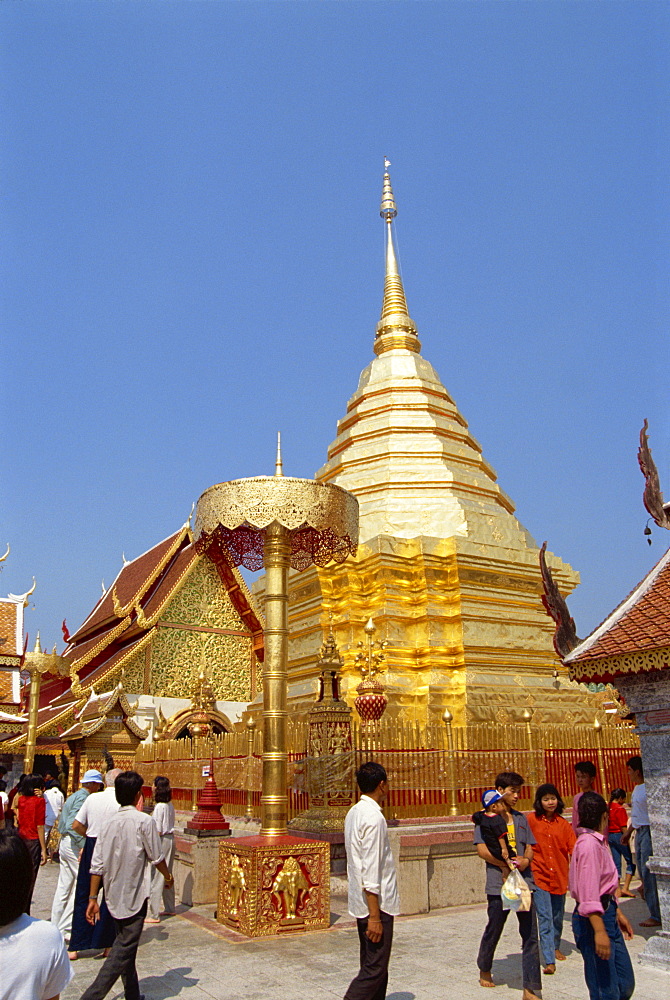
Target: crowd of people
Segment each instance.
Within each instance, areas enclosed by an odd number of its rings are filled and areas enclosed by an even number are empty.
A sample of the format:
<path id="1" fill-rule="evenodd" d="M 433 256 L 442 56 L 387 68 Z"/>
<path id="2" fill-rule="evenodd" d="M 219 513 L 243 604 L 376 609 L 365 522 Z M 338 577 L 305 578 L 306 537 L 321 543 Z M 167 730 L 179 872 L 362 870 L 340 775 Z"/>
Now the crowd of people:
<path id="1" fill-rule="evenodd" d="M 628 844 L 634 831 L 637 867 L 641 880 L 640 891 L 651 913 L 641 926 L 661 926 L 655 875 L 646 867 L 652 846 L 641 757 L 635 755 L 626 764 L 633 787 L 630 820 L 625 810 L 626 790 L 613 789 L 609 805 L 594 789 L 596 768 L 590 760 L 575 764 L 576 787 L 571 824 L 563 818 L 564 802 L 556 786 L 548 782 L 537 787 L 532 811 L 526 815 L 516 809 L 524 779 L 514 771 L 500 773 L 482 797 L 482 808 L 473 815 L 475 848 L 485 864 L 487 919 L 477 958 L 480 987 L 494 987 L 492 969 L 495 950 L 510 912 L 516 913 L 521 941 L 523 1000 L 536 1000 L 542 985 L 542 975 L 554 975 L 566 956 L 561 946 L 567 892 L 575 900 L 572 923 L 575 944 L 582 957 L 589 1000 L 627 1000 L 633 995 L 635 980 L 625 940 L 633 937 L 633 928 L 618 904 L 621 897 L 632 896 L 630 886 L 635 867 Z M 357 920 L 360 948 L 360 967 L 343 1000 L 385 1000 L 394 918 L 400 911 L 395 869 L 382 808 L 389 785 L 384 767 L 369 761 L 356 774 L 361 797 L 348 813 L 345 825 L 349 911 Z M 624 882 L 620 885 L 622 861 L 625 865 Z"/>
<path id="2" fill-rule="evenodd" d="M 173 916 L 175 904 L 173 875 L 175 813 L 169 779 L 157 776 L 153 791 L 154 807 L 151 815 L 144 809 L 143 778 L 135 772 L 111 768 L 104 777 L 96 769 L 84 773 L 80 787 L 65 800 L 55 773 L 24 775 L 8 795 L 3 787 L 0 847 L 0 1000 L 56 1000 L 72 977 L 72 964 L 83 951 L 104 949 L 105 961 L 81 1000 L 102 1000 L 121 976 L 126 1000 L 143 1000 L 134 963 L 144 922 L 158 923 L 161 912 Z M 58 857 L 59 877 L 49 922 L 30 917 L 32 894 L 40 867 Z"/>
<path id="3" fill-rule="evenodd" d="M 155 778 L 152 812 L 144 808 L 143 779 L 139 773 L 112 768 L 105 776 L 93 769 L 84 774 L 79 788 L 65 800 L 55 773 L 24 775 L 8 795 L 0 776 L 0 1000 L 56 1000 L 72 977 L 72 964 L 83 951 L 104 949 L 105 961 L 81 1000 L 103 1000 L 121 976 L 126 1000 L 142 1000 L 135 963 L 142 927 L 175 911 L 173 875 L 175 813 L 168 778 Z M 576 900 L 571 922 L 575 944 L 581 954 L 590 1000 L 627 1000 L 634 994 L 634 973 L 624 940 L 633 936 L 633 928 L 619 906 L 620 897 L 632 896 L 631 881 L 637 868 L 649 914 L 642 927 L 661 926 L 655 877 L 646 864 L 652 848 L 642 762 L 638 755 L 627 762 L 633 789 L 629 819 L 624 788 L 613 789 L 609 803 L 595 791 L 596 768 L 590 760 L 576 763 L 572 823 L 563 818 L 564 804 L 559 788 L 548 782 L 537 787 L 532 810 L 526 815 L 516 809 L 525 779 L 514 771 L 500 773 L 482 797 L 482 808 L 473 815 L 475 849 L 485 864 L 487 919 L 477 958 L 480 987 L 494 987 L 492 968 L 495 951 L 510 912 L 515 912 L 520 933 L 523 1000 L 536 1000 L 542 984 L 542 975 L 554 975 L 566 955 L 561 945 L 567 892 Z M 395 916 L 401 913 L 395 867 L 382 807 L 388 792 L 388 775 L 380 764 L 369 760 L 356 774 L 361 797 L 347 814 L 345 825 L 349 912 L 357 920 L 361 965 L 343 1000 L 385 1000 Z M 49 923 L 29 915 L 38 868 L 57 856 L 60 870 Z M 635 833 L 635 861 L 628 845 Z"/>

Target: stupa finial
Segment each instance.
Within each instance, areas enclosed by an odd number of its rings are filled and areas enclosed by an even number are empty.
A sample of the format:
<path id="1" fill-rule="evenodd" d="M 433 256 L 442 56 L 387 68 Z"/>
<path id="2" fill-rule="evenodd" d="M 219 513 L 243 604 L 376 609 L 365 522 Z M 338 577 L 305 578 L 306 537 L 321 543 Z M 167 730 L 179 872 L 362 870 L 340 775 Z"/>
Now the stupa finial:
<path id="1" fill-rule="evenodd" d="M 281 449 L 281 434 L 282 433 L 278 432 L 277 437 L 277 449 L 276 456 L 275 471 L 274 475 L 278 477 L 283 477 L 283 467 Z"/>
<path id="2" fill-rule="evenodd" d="M 375 353 L 380 354 L 390 350 L 401 348 L 419 352 L 421 346 L 417 336 L 416 326 L 409 316 L 403 283 L 399 270 L 393 236 L 393 219 L 398 215 L 389 172 L 390 162 L 385 156 L 382 196 L 380 214 L 386 224 L 386 266 L 383 299 L 380 321 L 377 326 Z"/>

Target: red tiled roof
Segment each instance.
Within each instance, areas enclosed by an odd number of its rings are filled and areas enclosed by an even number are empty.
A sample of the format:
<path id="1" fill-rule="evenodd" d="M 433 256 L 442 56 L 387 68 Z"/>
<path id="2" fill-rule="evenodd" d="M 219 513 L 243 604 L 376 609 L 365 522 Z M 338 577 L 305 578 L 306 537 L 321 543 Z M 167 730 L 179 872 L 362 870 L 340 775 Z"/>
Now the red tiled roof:
<path id="1" fill-rule="evenodd" d="M 8 599 L 0 599 L 0 654 L 7 656 L 22 656 L 22 638 L 19 634 L 19 603 Z"/>
<path id="2" fill-rule="evenodd" d="M 5 669 L 7 670 L 0 670 L 0 703 L 13 703 L 14 700 L 13 695 L 13 680 L 14 670 Z"/>
<path id="3" fill-rule="evenodd" d="M 670 646 L 670 551 L 669 549 L 647 576 L 589 637 L 581 642 L 563 661 L 569 664 L 651 650 Z"/>
<path id="4" fill-rule="evenodd" d="M 146 617 L 149 618 L 156 613 L 168 596 L 173 588 L 188 569 L 198 559 L 198 554 L 193 544 L 189 544 L 179 552 L 170 564 L 167 570 L 161 577 L 154 591 L 149 595 L 149 599 L 142 605 Z"/>
<path id="5" fill-rule="evenodd" d="M 171 550 L 177 550 L 180 537 L 187 541 L 189 536 L 181 529 L 123 567 L 112 585 L 98 602 L 89 616 L 71 638 L 71 642 L 76 644 L 83 638 L 109 622 L 117 620 L 113 605 L 113 597 L 114 591 L 121 606 L 125 607 L 142 595 L 151 584 L 162 563 L 170 556 Z"/>

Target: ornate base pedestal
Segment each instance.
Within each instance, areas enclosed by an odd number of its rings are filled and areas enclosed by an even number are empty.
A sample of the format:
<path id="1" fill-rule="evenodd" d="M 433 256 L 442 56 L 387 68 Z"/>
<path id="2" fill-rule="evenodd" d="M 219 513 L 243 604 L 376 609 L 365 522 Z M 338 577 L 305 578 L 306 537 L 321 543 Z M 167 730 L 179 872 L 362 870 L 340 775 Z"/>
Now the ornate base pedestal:
<path id="1" fill-rule="evenodd" d="M 228 839 L 219 844 L 219 888 L 217 920 L 251 938 L 282 933 L 328 928 L 330 920 L 330 844 L 286 836 L 255 836 Z"/>

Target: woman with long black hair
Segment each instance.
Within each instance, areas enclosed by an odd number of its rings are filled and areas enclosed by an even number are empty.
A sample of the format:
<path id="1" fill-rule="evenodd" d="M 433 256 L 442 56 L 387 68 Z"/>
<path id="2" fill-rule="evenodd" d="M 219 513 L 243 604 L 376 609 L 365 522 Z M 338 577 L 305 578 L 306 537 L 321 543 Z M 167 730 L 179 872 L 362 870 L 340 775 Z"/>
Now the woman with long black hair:
<path id="1" fill-rule="evenodd" d="M 175 849 L 174 836 L 175 811 L 171 801 L 172 791 L 168 777 L 157 776 L 154 780 L 154 797 L 155 805 L 152 818 L 158 830 L 165 863 L 171 875 L 173 866 Z M 174 881 L 168 885 L 163 875 L 154 866 L 146 923 L 158 923 L 160 919 L 160 908 L 162 899 L 165 915 L 175 915 L 175 898 Z"/>
<path id="2" fill-rule="evenodd" d="M 17 800 L 18 833 L 27 847 L 33 867 L 33 886 L 30 892 L 26 912 L 30 913 L 33 889 L 40 866 L 47 862 L 45 831 L 45 824 L 46 804 L 43 796 L 44 790 L 44 780 L 41 775 L 33 774 L 25 777 L 21 783 Z"/>

